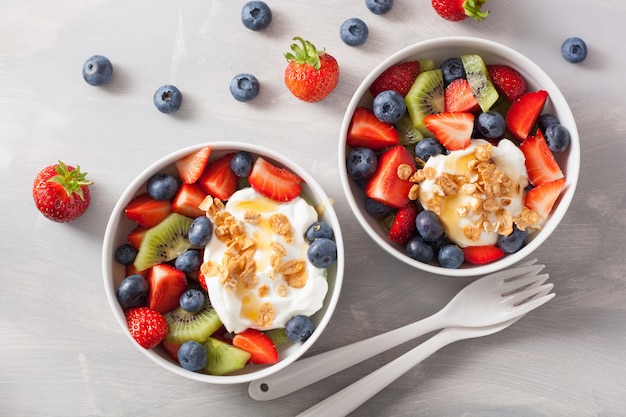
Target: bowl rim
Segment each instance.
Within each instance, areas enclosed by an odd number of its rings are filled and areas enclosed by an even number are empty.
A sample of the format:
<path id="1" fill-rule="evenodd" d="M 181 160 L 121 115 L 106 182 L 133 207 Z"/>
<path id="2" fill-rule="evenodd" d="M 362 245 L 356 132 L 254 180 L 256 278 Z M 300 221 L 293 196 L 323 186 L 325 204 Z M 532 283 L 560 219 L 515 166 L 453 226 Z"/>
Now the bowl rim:
<path id="1" fill-rule="evenodd" d="M 372 70 L 361 83 L 352 97 L 345 112 L 340 131 L 338 155 L 341 184 L 346 198 L 354 216 L 372 239 L 389 254 L 404 263 L 423 271 L 439 275 L 460 277 L 488 274 L 509 267 L 530 255 L 550 236 L 565 215 L 573 198 L 578 180 L 580 168 L 580 141 L 577 127 L 570 107 L 557 85 L 537 64 L 521 53 L 505 45 L 486 39 L 475 37 L 449 36 L 434 38 L 418 42 L 403 48 L 387 57 Z M 411 59 L 420 59 L 415 56 L 437 48 L 452 48 L 470 51 L 476 49 L 488 50 L 493 54 L 506 57 L 507 61 L 512 61 L 542 79 L 541 89 L 548 90 L 554 107 L 559 109 L 559 118 L 563 124 L 567 124 L 571 139 L 570 144 L 565 187 L 560 196 L 558 206 L 552 213 L 542 228 L 540 233 L 517 252 L 510 254 L 499 260 L 485 265 L 462 267 L 458 269 L 450 269 L 417 261 L 402 253 L 387 240 L 382 238 L 371 226 L 358 204 L 352 191 L 352 185 L 347 173 L 346 162 L 346 138 L 352 115 L 363 99 L 371 84 L 382 72 L 393 64 Z"/>
<path id="2" fill-rule="evenodd" d="M 341 228 L 332 202 L 319 184 L 307 171 L 294 161 L 279 153 L 261 146 L 243 142 L 231 141 L 215 141 L 192 145 L 167 154 L 151 164 L 132 180 L 119 197 L 109 217 L 104 236 L 101 263 L 106 297 L 116 320 L 126 335 L 136 347 L 154 362 L 177 375 L 201 382 L 219 384 L 233 384 L 246 383 L 266 377 L 284 368 L 298 359 L 313 345 L 323 332 L 334 314 L 342 288 L 345 264 L 345 252 Z M 127 330 L 126 320 L 122 309 L 117 300 L 113 275 L 113 255 L 116 243 L 116 232 L 123 218 L 123 208 L 142 189 L 148 178 L 158 170 L 169 167 L 177 160 L 206 146 L 212 146 L 212 152 L 247 151 L 259 156 L 275 161 L 299 175 L 318 201 L 316 205 L 324 205 L 324 216 L 328 216 L 333 222 L 333 229 L 337 246 L 337 260 L 333 268 L 336 272 L 334 278 L 331 291 L 327 293 L 323 306 L 324 312 L 312 335 L 293 352 L 273 365 L 246 365 L 257 367 L 254 371 L 238 374 L 218 376 L 189 371 L 162 356 L 153 349 L 145 349 L 135 341 Z"/>

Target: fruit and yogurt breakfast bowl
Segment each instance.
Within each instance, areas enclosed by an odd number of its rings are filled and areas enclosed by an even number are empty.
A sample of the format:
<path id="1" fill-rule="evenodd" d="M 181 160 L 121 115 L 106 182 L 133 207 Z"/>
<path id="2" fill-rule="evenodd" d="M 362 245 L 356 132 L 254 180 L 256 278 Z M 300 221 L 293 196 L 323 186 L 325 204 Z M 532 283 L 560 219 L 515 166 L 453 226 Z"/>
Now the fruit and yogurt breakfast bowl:
<path id="1" fill-rule="evenodd" d="M 554 82 L 532 61 L 507 47 L 483 39 L 452 37 L 424 41 L 399 51 L 378 65 L 359 86 L 346 111 L 340 135 L 339 158 L 342 183 L 352 210 L 367 233 L 384 249 L 399 260 L 424 271 L 449 276 L 471 276 L 489 273 L 511 265 L 523 259 L 540 246 L 561 221 L 573 197 L 579 173 L 580 155 L 578 132 L 569 106 Z"/>
<path id="2" fill-rule="evenodd" d="M 178 375 L 205 382 L 224 384 L 248 382 L 276 372 L 299 358 L 318 338 L 330 319 L 338 300 L 343 277 L 344 255 L 341 231 L 331 202 L 317 182 L 297 165 L 279 154 L 251 144 L 227 142 L 215 142 L 182 149 L 154 163 L 129 185 L 114 208 L 105 235 L 103 251 L 103 269 L 106 293 L 116 319 L 136 346 L 155 362 Z"/>

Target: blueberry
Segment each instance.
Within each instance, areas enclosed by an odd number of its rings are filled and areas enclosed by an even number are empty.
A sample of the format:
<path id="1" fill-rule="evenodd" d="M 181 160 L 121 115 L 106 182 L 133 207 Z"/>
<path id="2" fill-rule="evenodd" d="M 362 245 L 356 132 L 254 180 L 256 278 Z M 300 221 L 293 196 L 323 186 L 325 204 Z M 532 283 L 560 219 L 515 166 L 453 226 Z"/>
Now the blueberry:
<path id="1" fill-rule="evenodd" d="M 453 81 L 460 78 L 466 78 L 466 73 L 461 59 L 457 57 L 447 58 L 441 65 L 440 68 L 443 74 L 444 84 L 446 87 Z"/>
<path id="2" fill-rule="evenodd" d="M 254 31 L 260 31 L 266 29 L 270 24 L 272 20 L 272 12 L 268 5 L 262 1 L 251 1 L 243 5 L 241 12 L 241 21 L 245 27 Z"/>
<path id="3" fill-rule="evenodd" d="M 373 101 L 373 111 L 376 117 L 381 121 L 385 123 L 394 124 L 398 122 L 402 118 L 406 111 L 406 103 L 404 97 L 394 90 L 387 90 L 378 94 Z"/>
<path id="4" fill-rule="evenodd" d="M 146 279 L 141 274 L 132 274 L 125 278 L 118 287 L 116 293 L 117 298 L 120 304 L 124 308 L 133 307 L 142 305 L 146 298 L 149 290 L 149 285 Z"/>
<path id="5" fill-rule="evenodd" d="M 365 22 L 358 18 L 350 18 L 343 22 L 340 28 L 340 37 L 342 41 L 346 44 L 350 46 L 358 46 L 363 45 L 366 41 L 368 37 L 369 31 L 367 26 Z"/>
<path id="6" fill-rule="evenodd" d="M 417 230 L 422 239 L 427 242 L 434 242 L 440 239 L 443 235 L 444 231 L 442 226 L 436 214 L 429 210 L 422 210 L 417 216 L 415 221 Z"/>
<path id="7" fill-rule="evenodd" d="M 178 190 L 179 186 L 178 180 L 173 175 L 165 173 L 157 173 L 150 177 L 147 182 L 147 192 L 153 199 L 163 201 L 172 199 Z"/>
<path id="8" fill-rule="evenodd" d="M 119 246 L 116 250 L 114 255 L 117 262 L 125 266 L 129 265 L 133 263 L 136 257 L 138 251 L 134 247 L 127 243 Z"/>
<path id="9" fill-rule="evenodd" d="M 200 311 L 204 305 L 206 298 L 203 292 L 196 289 L 188 289 L 180 296 L 179 301 L 180 307 L 184 310 L 188 312 L 193 313 Z"/>
<path id="10" fill-rule="evenodd" d="M 311 244 L 315 239 L 319 238 L 334 239 L 334 233 L 332 227 L 327 223 L 323 221 L 317 221 L 309 226 L 305 233 L 305 239 Z"/>
<path id="11" fill-rule="evenodd" d="M 238 151 L 233 157 L 230 162 L 230 167 L 233 172 L 239 177 L 247 177 L 251 173 L 253 165 L 253 157 L 249 152 L 245 151 Z"/>
<path id="12" fill-rule="evenodd" d="M 365 207 L 367 212 L 374 217 L 379 218 L 383 218 L 388 216 L 392 214 L 395 210 L 394 208 L 371 198 L 367 197 L 365 199 Z"/>
<path id="13" fill-rule="evenodd" d="M 497 111 L 487 111 L 478 115 L 476 122 L 476 128 L 483 137 L 489 139 L 496 139 L 500 138 L 504 135 L 506 128 L 505 118 Z"/>
<path id="14" fill-rule="evenodd" d="M 372 13 L 379 15 L 384 14 L 390 11 L 393 6 L 393 0 L 365 0 L 366 6 Z"/>
<path id="15" fill-rule="evenodd" d="M 93 55 L 85 61 L 82 70 L 82 74 L 85 81 L 92 86 L 100 86 L 109 82 L 112 77 L 113 68 L 109 59 L 101 55 Z"/>
<path id="16" fill-rule="evenodd" d="M 315 325 L 310 317 L 303 315 L 296 315 L 289 320 L 286 324 L 285 328 L 286 334 L 289 339 L 294 342 L 304 342 L 310 337 L 314 330 Z"/>
<path id="17" fill-rule="evenodd" d="M 568 147 L 570 143 L 570 136 L 569 132 L 566 127 L 559 124 L 548 126 L 545 132 L 545 138 L 549 147 L 551 151 L 557 153 L 565 151 Z"/>
<path id="18" fill-rule="evenodd" d="M 578 37 L 571 37 L 566 39 L 563 43 L 561 47 L 561 54 L 565 60 L 571 63 L 579 63 L 585 60 L 588 52 L 586 43 L 582 39 Z"/>
<path id="19" fill-rule="evenodd" d="M 434 252 L 432 247 L 421 238 L 417 236 L 413 236 L 406 244 L 406 252 L 409 257 L 418 261 L 427 263 L 431 261 L 434 256 Z"/>
<path id="20" fill-rule="evenodd" d="M 362 147 L 352 148 L 348 155 L 346 163 L 347 172 L 350 177 L 355 180 L 368 179 L 375 173 L 378 165 L 378 158 L 375 152 L 368 148 Z"/>
<path id="21" fill-rule="evenodd" d="M 177 358 L 180 364 L 184 369 L 192 371 L 200 371 L 208 364 L 208 355 L 207 351 L 203 345 L 193 340 L 188 340 L 183 343 L 178 350 L 177 354 Z"/>
<path id="22" fill-rule="evenodd" d="M 188 274 L 192 273 L 198 270 L 202 262 L 199 252 L 196 250 L 191 249 L 184 252 L 178 256 L 175 260 L 174 264 L 175 268 Z"/>
<path id="23" fill-rule="evenodd" d="M 178 88 L 172 85 L 164 85 L 159 87 L 154 94 L 153 99 L 154 104 L 160 112 L 167 114 L 171 114 L 177 112 L 181 106 L 183 98 L 182 94 Z"/>
<path id="24" fill-rule="evenodd" d="M 528 230 L 520 230 L 514 224 L 512 233 L 507 236 L 499 235 L 497 241 L 497 245 L 500 249 L 506 253 L 513 253 L 518 251 L 523 245 L 526 241 L 528 237 Z"/>
<path id="25" fill-rule="evenodd" d="M 550 113 L 544 113 L 539 116 L 538 121 L 538 125 L 541 131 L 544 135 L 547 128 L 548 127 L 552 125 L 560 124 L 558 118 L 554 115 Z"/>
<path id="26" fill-rule="evenodd" d="M 188 232 L 188 238 L 191 244 L 198 247 L 202 247 L 206 245 L 210 240 L 212 236 L 213 228 L 213 224 L 207 216 L 202 216 L 195 219 L 194 220 L 191 225 Z"/>
<path id="27" fill-rule="evenodd" d="M 457 245 L 453 244 L 444 244 L 440 249 L 438 255 L 438 259 L 440 266 L 446 268 L 455 269 L 459 267 L 463 264 L 464 260 L 464 255 L 462 250 Z"/>
<path id="28" fill-rule="evenodd" d="M 444 148 L 438 140 L 432 137 L 427 137 L 416 143 L 414 150 L 416 156 L 422 160 L 427 161 L 431 156 L 435 156 L 444 153 Z"/>
<path id="29" fill-rule="evenodd" d="M 318 238 L 311 243 L 307 250 L 307 256 L 310 262 L 317 268 L 325 268 L 334 263 L 337 259 L 337 248 L 334 241 L 326 238 Z"/>
<path id="30" fill-rule="evenodd" d="M 235 99 L 240 102 L 247 102 L 252 100 L 258 96 L 260 89 L 260 85 L 258 79 L 253 75 L 245 73 L 242 73 L 235 76 L 230 83 L 230 92 Z"/>

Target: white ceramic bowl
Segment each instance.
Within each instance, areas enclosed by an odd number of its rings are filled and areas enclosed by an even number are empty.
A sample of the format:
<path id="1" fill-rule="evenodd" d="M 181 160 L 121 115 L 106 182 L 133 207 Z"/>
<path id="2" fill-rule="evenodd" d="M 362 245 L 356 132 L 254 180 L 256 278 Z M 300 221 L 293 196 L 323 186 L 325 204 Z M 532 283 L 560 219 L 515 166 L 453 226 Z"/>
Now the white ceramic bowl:
<path id="1" fill-rule="evenodd" d="M 350 102 L 344 117 L 339 138 L 339 164 L 341 181 L 350 206 L 359 222 L 372 239 L 386 251 L 401 261 L 423 271 L 448 276 L 470 276 L 486 274 L 505 268 L 525 258 L 538 248 L 556 228 L 564 216 L 573 198 L 579 174 L 580 160 L 580 148 L 578 132 L 573 115 L 562 93 L 550 77 L 537 65 L 525 56 L 506 46 L 488 40 L 466 37 L 445 37 L 420 42 L 396 52 L 378 65 L 361 83 Z M 465 263 L 458 269 L 450 269 L 417 261 L 406 255 L 403 247 L 388 240 L 385 231 L 378 220 L 369 215 L 365 209 L 364 192 L 348 176 L 345 162 L 349 149 L 346 144 L 346 138 L 352 115 L 358 106 L 366 106 L 371 108 L 373 98 L 368 90 L 373 81 L 386 69 L 396 63 L 424 59 L 434 59 L 437 66 L 450 57 L 459 57 L 464 54 L 479 54 L 487 64 L 500 64 L 509 65 L 518 70 L 527 82 L 528 91 L 542 89 L 548 91 L 549 97 L 544 112 L 554 113 L 571 134 L 571 142 L 568 151 L 555 155 L 566 178 L 565 187 L 541 231 L 533 233 L 524 247 L 514 254 L 507 255 L 497 261 L 483 265 L 470 265 Z"/>
<path id="2" fill-rule="evenodd" d="M 294 162 L 277 153 L 261 147 L 249 144 L 229 142 L 214 142 L 185 148 L 170 154 L 152 164 L 133 180 L 123 193 L 114 208 L 107 226 L 104 239 L 102 257 L 103 275 L 106 294 L 114 315 L 122 329 L 136 347 L 157 364 L 178 375 L 202 382 L 221 384 L 231 384 L 248 382 L 265 377 L 285 367 L 299 358 L 314 344 L 328 323 L 335 309 L 342 286 L 344 266 L 344 249 L 340 226 L 331 202 L 315 179 Z M 330 224 L 334 231 L 337 248 L 337 260 L 328 270 L 328 291 L 322 309 L 312 316 L 316 328 L 310 338 L 303 343 L 296 344 L 288 342 L 278 346 L 279 361 L 272 365 L 248 365 L 238 372 L 225 376 L 215 376 L 186 370 L 173 361 L 160 346 L 147 350 L 136 343 L 128 331 L 123 309 L 119 304 L 116 297 L 116 289 L 125 276 L 125 268 L 114 260 L 114 252 L 119 245 L 126 242 L 127 235 L 135 225 L 124 214 L 124 209 L 133 197 L 146 191 L 145 185 L 149 177 L 158 172 L 167 172 L 176 173 L 174 162 L 187 155 L 208 145 L 212 146 L 210 161 L 230 152 L 244 150 L 290 170 L 298 175 L 304 180 L 303 193 L 311 204 L 325 208 L 320 219 Z"/>

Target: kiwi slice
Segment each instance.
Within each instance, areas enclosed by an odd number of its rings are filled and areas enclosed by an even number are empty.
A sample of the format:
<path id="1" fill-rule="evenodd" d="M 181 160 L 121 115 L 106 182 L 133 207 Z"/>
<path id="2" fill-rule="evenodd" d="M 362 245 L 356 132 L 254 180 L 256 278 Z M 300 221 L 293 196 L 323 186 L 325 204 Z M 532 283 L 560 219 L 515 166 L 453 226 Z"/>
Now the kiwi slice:
<path id="1" fill-rule="evenodd" d="M 420 71 L 427 71 L 432 70 L 436 68 L 434 59 L 422 59 L 424 60 L 419 60 L 420 66 Z"/>
<path id="2" fill-rule="evenodd" d="M 135 268 L 139 271 L 145 270 L 159 263 L 168 262 L 187 250 L 192 246 L 187 237 L 189 228 L 193 221 L 192 219 L 177 213 L 172 213 L 157 225 L 146 231 L 139 248 L 134 264 Z"/>
<path id="3" fill-rule="evenodd" d="M 213 309 L 208 299 L 202 308 L 197 312 L 192 313 L 184 310 L 183 308 L 179 307 L 165 314 L 165 318 L 168 324 L 169 330 L 165 340 L 175 344 L 181 344 L 189 340 L 193 340 L 197 342 L 203 342 L 223 325 L 218 316 L 217 312 Z"/>
<path id="4" fill-rule="evenodd" d="M 479 55 L 471 54 L 473 55 L 463 55 L 461 58 L 466 74 L 467 81 L 482 110 L 485 112 L 491 109 L 498 99 L 499 95 L 489 75 L 488 71 L 484 62 Z"/>
<path id="5" fill-rule="evenodd" d="M 407 109 L 414 126 L 425 136 L 432 136 L 432 134 L 426 127 L 424 123 L 424 117 L 430 114 L 434 114 L 443 112 L 445 107 L 444 96 L 444 85 L 442 69 L 434 69 L 424 72 L 420 72 L 410 89 L 405 98 Z"/>
<path id="6" fill-rule="evenodd" d="M 283 344 L 289 341 L 288 337 L 287 337 L 285 328 L 277 328 L 273 329 L 267 330 L 263 333 L 271 339 L 275 346 L 278 346 Z"/>
<path id="7" fill-rule="evenodd" d="M 227 343 L 211 337 L 209 337 L 203 344 L 207 352 L 208 360 L 204 371 L 213 375 L 224 375 L 235 371 L 241 369 L 246 365 L 250 358 L 250 353 Z"/>
<path id="8" fill-rule="evenodd" d="M 405 113 L 403 117 L 394 125 L 398 133 L 400 144 L 406 147 L 411 151 L 414 147 L 415 143 L 421 141 L 424 137 L 421 131 L 414 126 L 412 121 L 408 113 Z"/>

